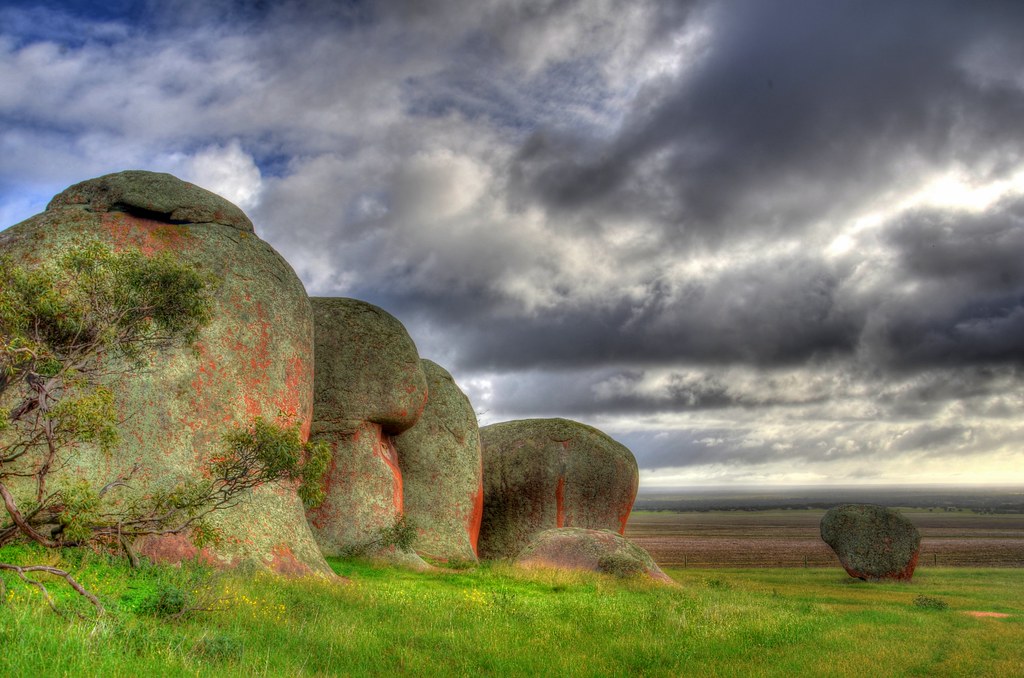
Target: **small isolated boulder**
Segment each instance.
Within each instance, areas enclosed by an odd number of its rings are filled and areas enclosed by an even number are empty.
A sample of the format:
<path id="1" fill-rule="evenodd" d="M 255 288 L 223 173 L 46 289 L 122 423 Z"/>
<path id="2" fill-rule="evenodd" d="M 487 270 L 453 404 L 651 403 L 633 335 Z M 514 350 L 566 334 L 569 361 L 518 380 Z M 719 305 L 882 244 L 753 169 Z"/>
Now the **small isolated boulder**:
<path id="1" fill-rule="evenodd" d="M 478 547 L 479 556 L 484 559 L 514 558 L 539 532 L 553 528 L 572 527 L 613 530 L 623 534 L 638 489 L 638 466 L 630 450 L 595 428 L 565 419 L 531 419 L 494 424 L 481 429 L 484 482 L 484 508 Z"/>
<path id="2" fill-rule="evenodd" d="M 578 528 L 557 528 L 540 532 L 523 550 L 515 560 L 515 564 L 524 567 L 545 567 L 593 571 L 620 577 L 638 576 L 643 575 L 660 582 L 675 583 L 658 566 L 646 551 L 618 534 L 608 530 L 594 530 Z"/>
<path id="3" fill-rule="evenodd" d="M 428 386 L 429 397 L 421 419 L 412 427 L 394 439 L 403 480 L 405 513 L 418 532 L 413 545 L 418 554 L 440 561 L 477 561 L 476 551 L 483 506 L 482 472 L 479 429 L 475 412 L 468 398 L 445 369 L 425 358 L 422 363 Z"/>
<path id="4" fill-rule="evenodd" d="M 850 576 L 869 581 L 911 581 L 918 559 L 920 550 L 920 534 L 911 522 L 896 511 L 885 507 L 869 504 L 846 504 L 831 509 L 823 516 L 820 527 L 821 537 L 833 550 Z"/>
<path id="5" fill-rule="evenodd" d="M 312 437 L 330 443 L 334 455 L 326 477 L 326 497 L 322 504 L 307 513 L 316 540 L 326 556 L 365 554 L 419 567 L 426 565 L 413 554 L 398 553 L 382 541 L 404 513 L 403 481 L 393 438 L 418 422 L 427 400 L 427 384 L 416 346 L 403 325 L 391 314 L 367 302 L 346 298 L 311 298 L 316 340 Z"/>

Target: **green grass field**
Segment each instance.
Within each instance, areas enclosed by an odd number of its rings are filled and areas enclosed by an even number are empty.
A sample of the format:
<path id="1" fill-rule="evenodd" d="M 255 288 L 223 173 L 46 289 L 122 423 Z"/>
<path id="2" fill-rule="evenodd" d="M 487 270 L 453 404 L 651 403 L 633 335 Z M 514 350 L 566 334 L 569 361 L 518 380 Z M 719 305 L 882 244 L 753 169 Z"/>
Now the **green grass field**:
<path id="1" fill-rule="evenodd" d="M 0 558 L 56 562 L 72 567 L 104 601 L 109 612 L 99 620 L 66 620 L 50 611 L 37 594 L 5 575 L 8 589 L 0 609 L 0 674 L 7 676 L 135 676 L 369 675 L 766 676 L 1014 676 L 1024 672 L 1024 576 L 1019 569 L 926 569 L 910 585 L 870 584 L 850 579 L 839 569 L 669 570 L 680 586 L 668 587 L 589 574 L 518 571 L 500 564 L 464 572 L 414 573 L 345 561 L 331 563 L 346 580 L 288 580 L 269 575 L 216 574 L 196 568 L 148 567 L 133 571 L 97 556 L 56 556 L 21 548 L 0 550 Z M 64 609 L 89 610 L 59 582 L 52 583 Z M 211 610 L 171 619 L 184 597 Z M 1002 613 L 1008 617 L 975 617 L 969 612 Z"/>

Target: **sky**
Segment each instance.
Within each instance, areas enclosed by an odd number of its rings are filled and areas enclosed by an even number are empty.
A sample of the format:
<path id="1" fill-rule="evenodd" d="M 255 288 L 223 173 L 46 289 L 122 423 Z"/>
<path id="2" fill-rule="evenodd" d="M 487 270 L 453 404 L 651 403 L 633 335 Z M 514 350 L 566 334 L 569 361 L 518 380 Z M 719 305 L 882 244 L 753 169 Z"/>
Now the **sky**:
<path id="1" fill-rule="evenodd" d="M 473 401 L 482 425 L 517 418 L 563 416 L 596 426 L 628 446 L 639 460 L 642 487 L 777 484 L 1024 484 L 1024 3 L 866 0 L 567 0 L 307 1 L 130 0 L 0 1 L 0 228 L 30 217 L 67 185 L 121 169 L 164 170 L 226 196 L 252 216 L 258 234 L 286 256 L 312 295 L 355 297 L 379 305 L 403 321 L 423 355 L 447 367 Z"/>

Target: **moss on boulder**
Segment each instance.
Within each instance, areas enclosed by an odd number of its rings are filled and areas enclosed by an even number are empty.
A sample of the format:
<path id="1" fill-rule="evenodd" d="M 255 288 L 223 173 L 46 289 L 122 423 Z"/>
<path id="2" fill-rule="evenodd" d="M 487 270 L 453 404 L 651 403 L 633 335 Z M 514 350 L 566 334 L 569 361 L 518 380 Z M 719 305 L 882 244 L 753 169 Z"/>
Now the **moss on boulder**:
<path id="1" fill-rule="evenodd" d="M 53 198 L 47 207 L 48 211 L 71 206 L 94 212 L 121 212 L 142 218 L 167 223 L 189 224 L 212 223 L 231 227 L 254 234 L 253 224 L 240 208 L 218 195 L 168 174 L 136 170 L 129 170 L 92 179 L 71 186 Z"/>
<path id="2" fill-rule="evenodd" d="M 164 251 L 214 277 L 214 320 L 202 333 L 195 351 L 184 348 L 152 357 L 150 370 L 126 376 L 115 385 L 118 409 L 124 418 L 122 442 L 116 453 L 107 458 L 85 444 L 65 472 L 103 483 L 139 463 L 148 481 L 154 485 L 196 475 L 204 461 L 221 450 L 223 434 L 256 418 L 297 420 L 308 435 L 313 403 L 313 316 L 304 287 L 289 265 L 253 232 L 251 223 L 241 210 L 219 196 L 166 174 L 130 170 L 74 185 L 52 200 L 46 211 L 0 233 L 0 249 L 26 265 L 52 258 L 67 248 L 95 238 L 118 249 L 135 248 L 148 255 Z M 232 509 L 215 513 L 213 521 L 225 538 L 221 544 L 198 551 L 185 536 L 152 538 L 140 547 L 144 554 L 171 561 L 197 556 L 219 566 L 240 565 L 263 567 L 286 573 L 330 572 L 310 532 L 294 483 L 277 483 L 257 489 L 249 500 Z"/>
<path id="3" fill-rule="evenodd" d="M 307 513 L 317 541 L 326 555 L 344 555 L 364 550 L 404 512 L 403 481 L 393 438 L 418 422 L 427 400 L 427 383 L 415 345 L 402 324 L 386 311 L 366 302 L 345 298 L 313 298 L 316 372 L 312 435 L 331 444 L 335 457 L 326 477 L 326 501 Z M 378 554 L 390 560 L 392 550 L 384 549 Z M 403 556 L 397 559 L 408 565 L 409 558 Z"/>
<path id="4" fill-rule="evenodd" d="M 540 532 L 551 528 L 572 527 L 613 530 L 623 534 L 638 488 L 638 468 L 635 458 L 628 449 L 597 429 L 567 419 L 530 419 L 493 424 L 480 430 L 484 480 L 484 507 L 478 546 L 479 557 L 483 559 L 513 558 Z"/>
<path id="5" fill-rule="evenodd" d="M 620 577 L 645 576 L 664 583 L 675 583 L 658 566 L 646 551 L 618 534 L 608 530 L 595 530 L 579 528 L 556 528 L 539 532 L 514 560 L 516 565 L 526 567 L 544 567 L 593 571 Z"/>
<path id="6" fill-rule="evenodd" d="M 920 534 L 911 522 L 896 511 L 885 507 L 869 504 L 845 504 L 831 509 L 823 516 L 820 526 L 821 538 L 834 550 L 845 570 L 853 577 L 870 581 L 888 580 L 901 581 L 910 581 L 916 566 L 920 550 Z"/>
<path id="7" fill-rule="evenodd" d="M 403 480 L 405 513 L 419 531 L 413 547 L 422 555 L 438 561 L 477 561 L 476 550 L 483 504 L 482 470 L 479 429 L 475 412 L 469 400 L 446 370 L 430 360 L 423 359 L 422 364 L 427 381 L 429 396 L 421 419 L 411 428 L 394 439 Z"/>

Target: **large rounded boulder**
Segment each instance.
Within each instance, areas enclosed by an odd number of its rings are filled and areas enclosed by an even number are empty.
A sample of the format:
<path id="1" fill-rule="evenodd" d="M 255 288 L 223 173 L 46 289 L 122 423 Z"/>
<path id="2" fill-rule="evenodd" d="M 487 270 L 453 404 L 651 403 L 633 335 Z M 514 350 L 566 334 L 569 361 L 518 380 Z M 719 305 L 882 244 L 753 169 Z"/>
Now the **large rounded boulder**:
<path id="1" fill-rule="evenodd" d="M 483 507 L 482 469 L 479 429 L 475 412 L 469 400 L 446 370 L 430 360 L 423 359 L 422 364 L 427 381 L 429 396 L 421 419 L 411 428 L 394 439 L 403 480 L 405 512 L 418 532 L 414 545 L 415 550 L 422 555 L 437 561 L 477 561 L 476 550 Z"/>
<path id="2" fill-rule="evenodd" d="M 675 583 L 658 566 L 646 551 L 615 532 L 607 530 L 592 530 L 580 528 L 555 528 L 538 533 L 516 558 L 515 564 L 522 567 L 542 567 L 593 571 L 619 577 L 645 576 L 663 583 Z"/>
<path id="3" fill-rule="evenodd" d="M 408 558 L 381 539 L 392 532 L 404 512 L 403 479 L 393 438 L 409 429 L 421 418 L 427 399 L 427 383 L 417 350 L 405 327 L 392 315 L 370 303 L 348 298 L 312 298 L 315 328 L 315 397 L 312 436 L 329 443 L 334 453 L 326 478 L 326 500 L 307 513 L 316 539 L 326 555 L 370 555 L 421 565 L 417 558 Z"/>
<path id="4" fill-rule="evenodd" d="M 920 535 L 916 527 L 898 512 L 885 507 L 869 504 L 846 504 L 831 509 L 823 516 L 820 526 L 821 537 L 835 552 L 844 568 L 850 576 L 869 581 L 910 581 L 916 567 L 920 550 Z"/>
<path id="5" fill-rule="evenodd" d="M 638 489 L 638 467 L 633 454 L 625 447 L 597 429 L 574 421 L 558 418 L 511 421 L 487 426 L 480 430 L 484 480 L 484 508 L 478 546 L 479 556 L 484 559 L 513 558 L 540 532 L 551 528 L 574 527 L 612 530 L 623 534 Z"/>
<path id="6" fill-rule="evenodd" d="M 131 170 L 82 182 L 57 195 L 43 212 L 0 233 L 0 249 L 26 265 L 53 258 L 68 248 L 96 239 L 118 249 L 134 248 L 148 255 L 166 252 L 213 278 L 214 317 L 194 349 L 183 348 L 152 357 L 150 369 L 124 377 L 114 385 L 122 427 L 122 444 L 110 457 L 82 445 L 67 473 L 104 483 L 138 465 L 152 486 L 198 476 L 209 458 L 221 451 L 225 433 L 250 424 L 256 417 L 300 423 L 304 435 L 308 435 L 313 403 L 313 315 L 304 287 L 290 266 L 266 243 L 256 236 L 251 222 L 239 208 L 219 196 L 167 174 Z M 185 535 L 149 538 L 139 549 L 154 558 L 174 561 L 197 556 L 219 566 L 250 565 L 288 573 L 331 572 L 311 535 L 295 483 L 281 482 L 257 488 L 250 499 L 233 508 L 213 513 L 212 521 L 224 538 L 219 545 L 197 550 Z"/>

